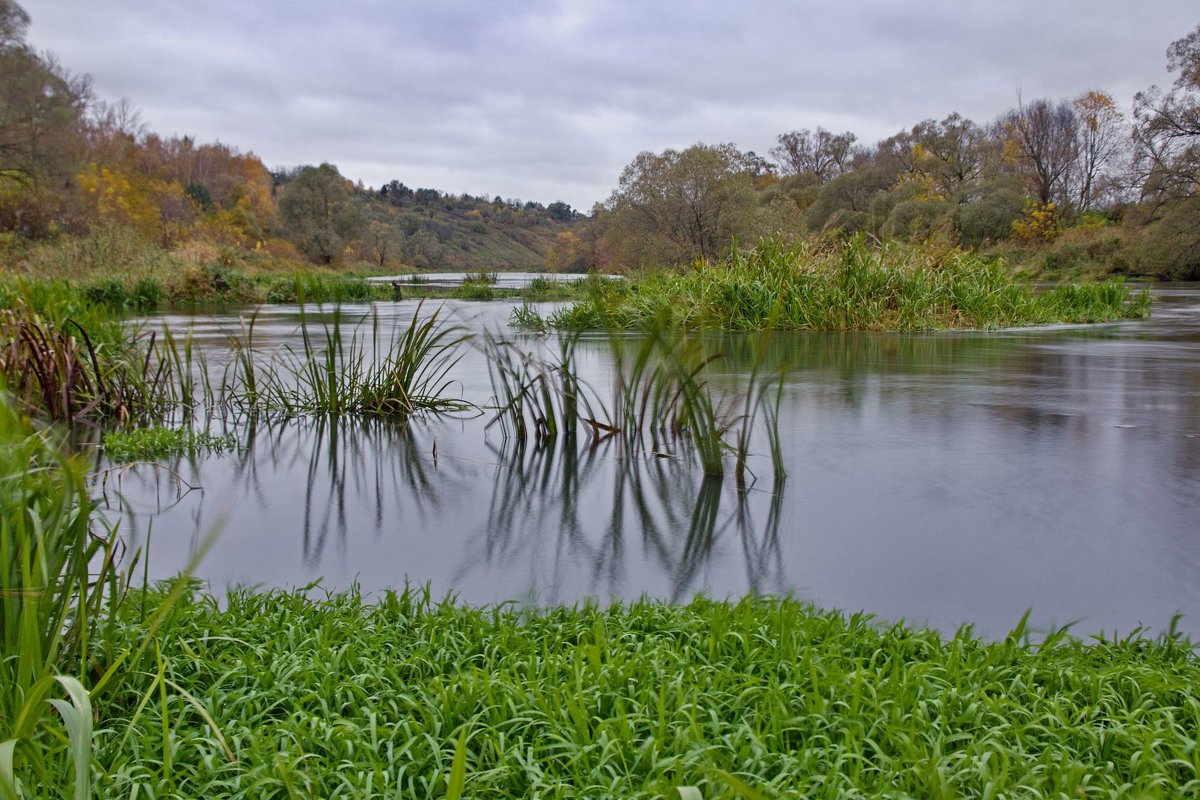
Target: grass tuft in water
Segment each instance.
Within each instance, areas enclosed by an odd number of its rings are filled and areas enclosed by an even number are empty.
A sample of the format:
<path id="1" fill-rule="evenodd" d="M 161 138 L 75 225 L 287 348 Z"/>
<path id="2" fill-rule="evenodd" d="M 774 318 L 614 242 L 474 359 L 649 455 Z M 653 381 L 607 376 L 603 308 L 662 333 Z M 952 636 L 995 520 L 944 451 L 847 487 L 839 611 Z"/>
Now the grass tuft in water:
<path id="1" fill-rule="evenodd" d="M 236 452 L 240 447 L 238 439 L 232 434 L 217 435 L 185 428 L 170 428 L 155 426 L 125 431 L 106 432 L 103 437 L 104 454 L 111 462 L 120 463 L 158 459 L 181 454 L 194 455 L 204 452 L 219 454 L 227 452 Z"/>
<path id="2" fill-rule="evenodd" d="M 463 355 L 462 348 L 472 337 L 463 328 L 443 323 L 440 308 L 424 317 L 419 304 L 408 326 L 390 333 L 383 331 L 377 316 L 372 315 L 366 333 L 359 323 L 347 323 L 340 308 L 335 308 L 328 320 L 311 318 L 306 312 L 300 323 L 301 349 L 289 349 L 264 357 L 254 349 L 254 318 L 245 324 L 242 338 L 236 344 L 233 362 L 223 381 L 226 390 L 221 402 L 244 411 L 280 412 L 287 414 L 360 414 L 401 418 L 422 411 L 442 413 L 470 410 L 472 404 L 451 395 L 455 382 L 448 374 Z"/>
<path id="3" fill-rule="evenodd" d="M 766 240 L 750 251 L 736 250 L 721 263 L 698 263 L 683 272 L 659 270 L 629 280 L 592 286 L 583 300 L 549 316 L 548 324 L 565 329 L 639 329 L 652 325 L 686 329 L 759 330 L 769 327 L 792 330 L 883 330 L 914 331 L 953 328 L 992 328 L 1055 323 L 1092 323 L 1144 317 L 1149 311 L 1148 293 L 1133 294 L 1119 281 L 1068 286 L 1042 293 L 1015 280 L 998 261 L 973 253 L 894 243 L 875 246 L 859 236 L 842 243 L 820 246 L 809 243 L 792 246 Z"/>
<path id="4" fill-rule="evenodd" d="M 783 478 L 778 418 L 784 368 L 776 375 L 765 372 L 762 359 L 757 357 L 749 378 L 737 388 L 721 391 L 711 384 L 711 368 L 724 358 L 704 340 L 667 329 L 649 330 L 634 341 L 613 334 L 608 340 L 613 361 L 612 402 L 606 406 L 594 390 L 578 377 L 579 333 L 558 336 L 556 355 L 547 358 L 494 335 L 485 341 L 496 412 L 487 427 L 499 426 L 504 435 L 521 444 L 530 440 L 542 445 L 561 435 L 574 436 L 580 424 L 587 428 L 594 442 L 619 434 L 628 452 L 646 452 L 670 457 L 681 446 L 696 454 L 707 476 L 724 475 L 726 453 L 735 453 L 738 484 L 744 486 L 751 440 L 758 422 L 764 422 L 776 480 Z M 755 352 L 767 353 L 769 333 L 764 333 Z M 736 429 L 736 442 L 728 439 Z"/>

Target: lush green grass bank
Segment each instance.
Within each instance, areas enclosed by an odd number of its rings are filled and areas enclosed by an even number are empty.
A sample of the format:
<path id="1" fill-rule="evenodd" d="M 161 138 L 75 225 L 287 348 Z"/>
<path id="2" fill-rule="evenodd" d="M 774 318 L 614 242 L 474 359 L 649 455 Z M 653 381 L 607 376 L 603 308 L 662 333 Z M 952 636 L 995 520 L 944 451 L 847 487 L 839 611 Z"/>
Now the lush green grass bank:
<path id="1" fill-rule="evenodd" d="M 219 606 L 213 599 L 185 600 L 161 634 L 161 663 L 148 657 L 118 695 L 97 699 L 95 766 L 98 791 L 109 797 L 291 798 L 442 797 L 450 791 L 457 748 L 468 797 L 673 797 L 677 786 L 697 786 L 705 796 L 823 797 L 1182 796 L 1199 790 L 1200 666 L 1190 645 L 1171 638 L 1084 643 L 1059 635 L 1033 647 L 1017 633 L 1001 643 L 985 643 L 963 631 L 952 638 L 812 609 L 791 600 L 698 601 L 684 607 L 655 604 L 524 612 L 514 607 L 474 609 L 432 603 L 420 592 L 393 593 L 370 605 L 353 592 L 312 601 L 296 593 L 243 592 Z M 105 644 L 115 652 L 137 644 L 140 627 L 131 624 L 127 642 L 119 635 Z"/>
<path id="2" fill-rule="evenodd" d="M 627 281 L 598 286 L 586 299 L 550 317 L 547 324 L 568 329 L 670 327 L 739 330 L 780 329 L 805 330 L 925 330 L 951 328 L 989 328 L 1056 323 L 1101 322 L 1145 316 L 1149 307 L 1148 294 L 1133 295 L 1121 282 L 1068 285 L 1042 292 L 1015 279 L 998 261 L 969 252 L 894 244 L 875 247 L 858 238 L 822 248 L 806 244 L 790 248 L 766 241 L 752 251 L 736 251 L 720 264 L 701 263 L 684 272 L 654 271 Z"/>

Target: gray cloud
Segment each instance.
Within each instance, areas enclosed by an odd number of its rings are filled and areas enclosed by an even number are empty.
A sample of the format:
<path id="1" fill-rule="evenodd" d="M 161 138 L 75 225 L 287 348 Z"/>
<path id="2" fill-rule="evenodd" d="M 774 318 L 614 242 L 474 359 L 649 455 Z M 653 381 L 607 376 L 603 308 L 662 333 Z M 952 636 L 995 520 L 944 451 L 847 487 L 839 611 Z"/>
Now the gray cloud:
<path id="1" fill-rule="evenodd" d="M 332 161 L 348 176 L 376 186 L 394 177 L 410 185 L 549 201 L 561 198 L 584 210 L 610 193 L 623 166 L 640 151 L 727 140 L 765 155 L 779 133 L 803 127 L 851 129 L 868 142 L 953 110 L 986 123 L 1017 102 L 1017 96 L 1066 98 L 1090 88 L 1104 88 L 1124 103 L 1152 83 L 1167 83 L 1164 49 L 1199 21 L 1180 2 L 976 2 L 937 0 L 915 5 L 890 2 L 766 2 L 545 0 L 517 3 L 264 0 L 130 3 L 126 0 L 25 0 L 33 21 L 29 38 L 74 71 L 91 73 L 101 97 L 132 99 L 154 131 L 226 142 L 256 153 L 270 165 Z"/>

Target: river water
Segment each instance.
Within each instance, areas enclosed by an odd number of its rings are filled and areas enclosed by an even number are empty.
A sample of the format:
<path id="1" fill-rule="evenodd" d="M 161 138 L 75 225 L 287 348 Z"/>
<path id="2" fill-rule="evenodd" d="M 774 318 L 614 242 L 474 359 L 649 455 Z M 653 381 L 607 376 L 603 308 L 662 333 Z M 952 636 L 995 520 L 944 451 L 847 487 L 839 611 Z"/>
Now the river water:
<path id="1" fill-rule="evenodd" d="M 731 476 L 707 480 L 685 446 L 659 454 L 586 439 L 549 448 L 515 448 L 484 415 L 415 419 L 405 427 L 354 420 L 216 421 L 214 431 L 232 430 L 246 446 L 237 454 L 171 460 L 110 473 L 103 488 L 133 516 L 124 536 L 135 549 L 150 539 L 150 575 L 165 578 L 183 567 L 212 530 L 219 532 L 197 571 L 217 592 L 230 585 L 360 587 L 369 594 L 410 582 L 473 605 L 511 600 L 530 605 L 652 597 L 684 602 L 699 593 L 721 598 L 757 593 L 790 594 L 822 606 L 953 630 L 967 623 L 986 636 L 1003 636 L 1027 610 L 1038 631 L 1069 624 L 1078 635 L 1163 629 L 1180 613 L 1180 629 L 1200 639 L 1200 286 L 1156 288 L 1153 316 L 1145 321 L 995 332 L 776 335 L 771 352 L 790 362 L 781 400 L 781 430 L 787 478 L 775 483 L 764 441 L 755 440 L 749 466 L 759 477 L 742 492 Z M 151 322 L 189 330 L 218 369 L 246 310 L 239 313 L 165 317 Z M 506 325 L 511 303 L 448 303 L 443 313 L 472 330 L 498 332 L 528 349 L 546 347 L 553 338 L 515 332 Z M 299 309 L 267 305 L 257 310 L 256 339 L 262 349 L 296 342 Z M 463 398 L 485 406 L 491 392 L 484 356 L 470 347 L 453 373 Z M 612 370 L 611 340 L 597 335 L 581 344 L 582 375 L 603 395 Z M 735 337 L 724 344 L 730 356 L 713 367 L 712 385 L 735 389 L 748 370 Z M 344 314 L 376 315 L 382 328 L 407 324 L 416 302 L 343 307 Z"/>

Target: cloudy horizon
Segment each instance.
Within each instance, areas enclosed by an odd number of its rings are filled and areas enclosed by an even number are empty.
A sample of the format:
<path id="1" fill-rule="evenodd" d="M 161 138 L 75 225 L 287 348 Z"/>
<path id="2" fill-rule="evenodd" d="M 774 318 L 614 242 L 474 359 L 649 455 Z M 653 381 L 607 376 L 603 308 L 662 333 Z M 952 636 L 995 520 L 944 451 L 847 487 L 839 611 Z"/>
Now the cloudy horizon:
<path id="1" fill-rule="evenodd" d="M 1138 90 L 1171 83 L 1164 51 L 1200 21 L 1179 3 L 1152 0 L 1136 5 L 1113 2 L 970 4 L 946 0 L 906 8 L 880 0 L 856 3 L 670 2 L 647 4 L 546 0 L 516 4 L 367 1 L 347 4 L 274 0 L 136 4 L 114 0 L 21 0 L 32 19 L 28 39 L 73 72 L 91 74 L 99 99 L 132 101 L 150 130 L 163 136 L 187 135 L 253 152 L 270 167 L 330 162 L 347 177 L 377 187 L 394 178 L 414 187 L 544 202 L 563 200 L 584 211 L 609 196 L 623 167 L 640 152 L 728 142 L 766 156 L 780 133 L 803 128 L 850 130 L 868 145 L 926 119 L 957 112 L 985 124 L 1024 98 L 1066 99 L 1093 88 L 1108 91 L 1126 111 Z"/>

